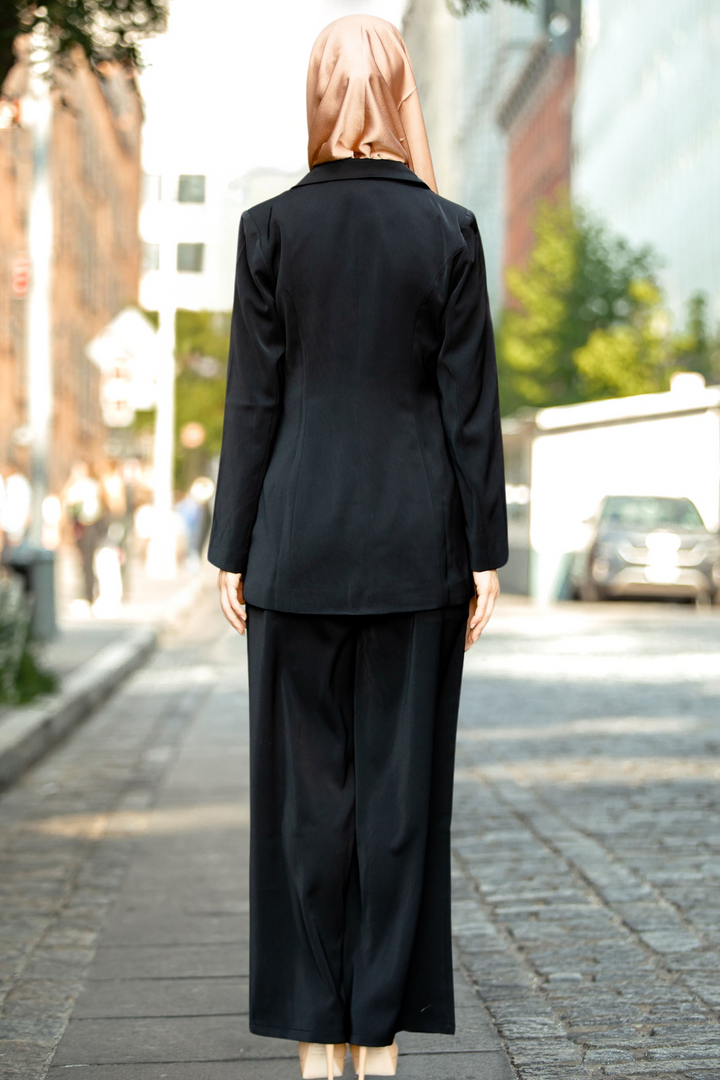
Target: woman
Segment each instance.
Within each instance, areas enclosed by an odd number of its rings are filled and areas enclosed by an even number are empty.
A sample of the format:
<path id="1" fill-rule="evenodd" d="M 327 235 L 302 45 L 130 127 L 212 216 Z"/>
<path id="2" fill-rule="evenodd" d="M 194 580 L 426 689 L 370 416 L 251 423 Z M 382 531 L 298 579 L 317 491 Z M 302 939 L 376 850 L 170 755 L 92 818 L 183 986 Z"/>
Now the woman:
<path id="1" fill-rule="evenodd" d="M 487 623 L 498 591 L 496 570 L 507 558 L 506 520 L 496 372 L 481 245 L 472 213 L 439 197 L 409 59 L 398 30 L 377 17 L 349 16 L 327 26 L 313 48 L 308 76 L 309 172 L 293 189 L 242 214 L 222 450 L 209 558 L 218 567 L 222 611 L 241 634 L 248 628 L 252 784 L 250 1029 L 258 1034 L 298 1040 L 304 1077 L 340 1075 L 348 1042 L 360 1076 L 395 1073 L 397 1030 L 453 1033 L 449 839 L 455 735 L 463 655 Z"/>

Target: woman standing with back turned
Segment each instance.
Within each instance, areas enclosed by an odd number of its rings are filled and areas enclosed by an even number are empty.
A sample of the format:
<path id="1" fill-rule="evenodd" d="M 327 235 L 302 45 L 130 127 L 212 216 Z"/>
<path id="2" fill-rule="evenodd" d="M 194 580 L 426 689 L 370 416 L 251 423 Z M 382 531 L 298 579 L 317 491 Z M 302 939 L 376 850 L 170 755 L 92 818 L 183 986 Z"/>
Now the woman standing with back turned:
<path id="1" fill-rule="evenodd" d="M 324 30 L 313 48 L 308 76 L 309 172 L 293 189 L 242 214 L 222 450 L 209 558 L 218 568 L 222 608 L 233 627 L 248 634 L 251 746 L 251 884 L 250 1031 L 299 1041 L 303 1077 L 340 1076 L 348 1042 L 359 1075 L 393 1075 L 397 1061 L 396 1031 L 454 1033 L 450 914 L 450 827 L 456 727 L 464 649 L 476 641 L 490 616 L 498 590 L 496 569 L 507 559 L 506 512 L 495 359 L 481 244 L 473 214 L 438 196 L 414 79 L 402 37 L 390 23 L 364 15 L 339 19 Z"/>

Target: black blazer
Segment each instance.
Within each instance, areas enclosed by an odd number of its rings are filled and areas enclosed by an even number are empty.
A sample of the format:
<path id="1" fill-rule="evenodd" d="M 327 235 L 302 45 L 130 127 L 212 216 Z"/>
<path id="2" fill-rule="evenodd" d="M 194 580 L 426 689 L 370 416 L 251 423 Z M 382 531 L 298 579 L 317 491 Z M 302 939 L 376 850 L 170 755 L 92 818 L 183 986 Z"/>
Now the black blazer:
<path id="1" fill-rule="evenodd" d="M 507 560 L 507 523 L 495 356 L 481 244 L 473 213 L 438 196 L 401 162 L 372 159 L 350 159 L 318 165 L 292 189 L 245 212 L 241 218 L 222 446 L 209 556 L 214 566 L 244 575 L 244 597 L 252 605 L 291 612 L 370 613 L 428 609 L 466 601 L 474 594 L 471 571 L 497 568 Z"/>

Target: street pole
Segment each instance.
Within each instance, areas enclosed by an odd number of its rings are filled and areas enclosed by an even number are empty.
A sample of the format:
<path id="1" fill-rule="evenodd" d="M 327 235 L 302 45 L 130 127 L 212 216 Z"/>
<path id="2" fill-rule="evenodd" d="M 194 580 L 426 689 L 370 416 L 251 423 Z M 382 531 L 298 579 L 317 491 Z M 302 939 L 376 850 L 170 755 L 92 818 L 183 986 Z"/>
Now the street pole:
<path id="1" fill-rule="evenodd" d="M 49 167 L 52 108 L 50 89 L 51 50 L 47 28 L 41 24 L 34 32 L 29 54 L 29 80 L 28 91 L 23 103 L 22 117 L 32 135 L 33 174 L 29 210 L 28 239 L 30 273 L 26 309 L 28 420 L 31 432 L 30 454 L 31 460 L 32 516 L 29 539 L 34 546 L 42 547 L 42 509 L 48 486 L 48 460 L 51 436 L 53 391 L 51 336 L 51 281 L 53 250 L 53 227 Z"/>
<path id="2" fill-rule="evenodd" d="M 149 577 L 157 579 L 173 579 L 177 572 L 177 532 L 173 509 L 174 497 L 175 351 L 175 325 L 176 311 L 174 289 L 174 246 L 171 214 L 173 207 L 162 189 L 159 210 L 161 217 L 158 314 L 159 322 L 156 340 L 157 356 L 157 399 L 154 444 L 154 506 L 153 529 L 148 546 L 146 568 Z"/>

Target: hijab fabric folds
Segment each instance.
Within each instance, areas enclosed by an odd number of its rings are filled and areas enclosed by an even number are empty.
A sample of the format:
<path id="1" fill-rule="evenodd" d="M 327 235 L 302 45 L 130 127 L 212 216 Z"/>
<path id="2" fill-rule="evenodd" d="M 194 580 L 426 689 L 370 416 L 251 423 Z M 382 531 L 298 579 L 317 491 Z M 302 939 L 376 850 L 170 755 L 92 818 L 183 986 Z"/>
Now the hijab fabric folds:
<path id="1" fill-rule="evenodd" d="M 351 15 L 336 20 L 323 30 L 312 49 L 307 79 L 308 157 L 310 169 L 323 162 L 355 157 L 382 158 L 403 162 L 436 193 L 437 189 L 423 117 L 408 53 L 399 31 L 389 22 L 369 15 Z"/>

